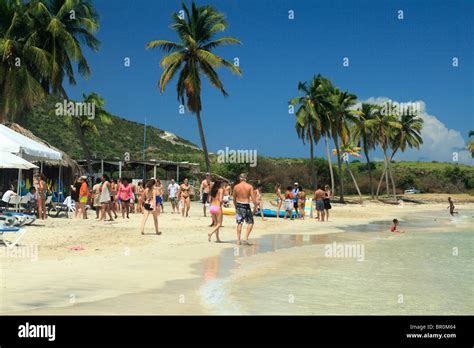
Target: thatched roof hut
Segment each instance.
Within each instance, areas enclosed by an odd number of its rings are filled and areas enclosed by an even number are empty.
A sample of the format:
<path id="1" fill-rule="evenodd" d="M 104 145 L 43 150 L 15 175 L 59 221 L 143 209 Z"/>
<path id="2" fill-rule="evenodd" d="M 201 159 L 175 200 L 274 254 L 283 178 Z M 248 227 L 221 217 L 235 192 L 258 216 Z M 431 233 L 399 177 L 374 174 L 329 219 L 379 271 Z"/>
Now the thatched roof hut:
<path id="1" fill-rule="evenodd" d="M 42 162 L 48 166 L 55 166 L 60 165 L 64 167 L 68 167 L 72 173 L 82 174 L 83 170 L 81 166 L 67 154 L 63 151 L 54 147 L 44 140 L 38 137 L 28 130 L 15 123 L 10 123 L 6 122 L 8 123 L 4 123 L 5 126 L 35 141 L 45 145 L 52 149 L 61 153 L 61 161 L 52 161 L 46 160 Z"/>

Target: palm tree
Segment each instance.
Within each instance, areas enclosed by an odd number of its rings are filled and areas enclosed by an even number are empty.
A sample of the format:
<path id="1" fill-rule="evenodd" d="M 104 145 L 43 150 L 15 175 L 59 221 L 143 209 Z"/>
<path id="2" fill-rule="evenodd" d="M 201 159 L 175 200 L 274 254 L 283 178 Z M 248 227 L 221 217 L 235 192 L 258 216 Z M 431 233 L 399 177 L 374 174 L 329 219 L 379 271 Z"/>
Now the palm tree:
<path id="1" fill-rule="evenodd" d="M 50 53 L 51 74 L 40 79 L 41 84 L 46 92 L 51 94 L 60 95 L 67 100 L 70 100 L 63 85 L 66 77 L 71 85 L 76 85 L 74 69 L 74 64 L 77 64 L 77 71 L 83 78 L 87 79 L 91 72 L 90 68 L 82 50 L 81 42 L 94 51 L 99 50 L 100 43 L 93 34 L 98 30 L 98 15 L 92 5 L 90 0 L 53 0 L 33 2 L 30 12 L 35 22 L 35 31 L 30 40 Z M 91 155 L 81 127 L 81 119 L 75 116 L 72 122 L 74 126 L 87 160 L 88 172 L 92 174 Z"/>
<path id="2" fill-rule="evenodd" d="M 415 148 L 419 149 L 420 145 L 423 144 L 423 140 L 421 136 L 421 130 L 423 126 L 423 119 L 420 118 L 413 115 L 402 115 L 398 121 L 399 126 L 393 128 L 389 142 L 390 148 L 392 149 L 392 153 L 389 159 L 390 164 L 399 148 L 403 153 L 407 148 Z M 396 191 L 395 182 L 393 177 L 393 173 L 389 172 L 391 181 L 395 199 L 396 199 Z"/>
<path id="3" fill-rule="evenodd" d="M 34 36 L 34 22 L 28 14 L 31 5 L 15 0 L 0 0 L 0 123 L 9 120 L 24 123 L 27 112 L 31 111 L 36 103 L 44 99 L 45 93 L 39 81 L 51 73 L 50 54 L 32 40 Z"/>
<path id="4" fill-rule="evenodd" d="M 351 111 L 348 109 L 356 103 L 356 96 L 346 91 L 342 92 L 339 88 L 335 88 L 331 92 L 329 99 L 331 103 L 330 119 L 331 125 L 331 135 L 335 145 L 338 164 L 339 176 L 339 188 L 340 202 L 344 202 L 343 192 L 344 186 L 342 172 L 342 163 L 339 139 L 341 139 L 343 144 L 349 142 L 349 132 L 347 120 L 352 117 Z"/>
<path id="5" fill-rule="evenodd" d="M 390 161 L 387 154 L 388 149 L 389 145 L 389 141 L 395 128 L 400 128 L 401 126 L 397 119 L 394 115 L 377 112 L 374 118 L 367 121 L 369 127 L 373 129 L 375 135 L 378 139 L 377 140 L 381 147 L 383 151 L 384 157 L 384 169 L 377 188 L 376 195 L 378 198 L 381 184 L 385 176 L 386 179 L 387 189 L 387 194 L 389 194 L 388 179 L 388 173 L 390 173 Z"/>
<path id="6" fill-rule="evenodd" d="M 362 143 L 364 154 L 366 158 L 368 168 L 369 178 L 369 182 L 371 198 L 374 198 L 373 181 L 371 163 L 369 157 L 369 151 L 375 148 L 376 142 L 375 138 L 374 133 L 368 122 L 369 120 L 374 119 L 375 115 L 381 110 L 377 105 L 366 103 L 362 103 L 360 110 L 354 111 L 354 114 L 359 117 L 354 118 L 354 123 L 351 129 L 352 134 L 353 138 L 356 143 Z"/>
<path id="7" fill-rule="evenodd" d="M 358 193 L 361 204 L 362 202 L 362 196 L 359 187 L 355 178 L 350 168 L 349 163 L 349 156 L 361 157 L 360 156 L 360 147 L 354 147 L 354 144 L 351 142 L 347 143 L 343 143 L 341 144 L 341 148 L 339 150 L 340 155 L 343 157 L 346 164 L 346 169 L 347 171 L 350 175 L 352 179 Z M 337 150 L 333 148 L 333 156 L 337 155 Z"/>
<path id="8" fill-rule="evenodd" d="M 289 102 L 289 105 L 298 106 L 295 116 L 297 121 L 295 126 L 298 137 L 304 141 L 308 141 L 310 145 L 310 167 L 312 186 L 314 189 L 316 187 L 317 175 L 314 165 L 314 145 L 318 143 L 322 135 L 328 133 L 329 123 L 325 110 L 330 106 L 327 100 L 327 88 L 325 87 L 324 78 L 320 75 L 315 75 L 308 86 L 306 82 L 298 84 L 298 89 L 303 95 L 292 98 Z"/>
<path id="9" fill-rule="evenodd" d="M 99 95 L 95 93 L 88 94 L 90 95 L 83 94 L 83 103 L 93 104 L 95 112 L 93 117 L 82 115 L 79 116 L 77 115 L 66 118 L 67 123 L 72 124 L 77 122 L 79 125 L 79 129 L 81 133 L 81 137 L 84 139 L 85 153 L 90 153 L 90 149 L 85 139 L 85 135 L 88 133 L 98 136 L 99 135 L 98 124 L 108 125 L 112 124 L 111 114 L 107 112 L 104 108 L 105 104 L 105 100 Z M 92 164 L 90 156 L 87 160 L 87 164 L 89 173 L 92 173 Z"/>
<path id="10" fill-rule="evenodd" d="M 205 157 L 207 172 L 212 171 L 201 119 L 201 74 L 204 74 L 212 85 L 221 91 L 224 96 L 228 95 L 215 69 L 224 66 L 237 75 L 241 75 L 241 68 L 211 52 L 216 48 L 228 44 L 240 44 L 239 40 L 233 37 L 214 38 L 215 34 L 225 31 L 227 24 L 224 14 L 217 11 L 213 6 L 198 6 L 194 1 L 190 10 L 183 2 L 182 7 L 186 17 L 182 18 L 176 13 L 172 15 L 173 23 L 170 27 L 177 32 L 180 42 L 175 42 L 164 40 L 157 40 L 149 42 L 145 47 L 150 48 L 160 47 L 164 52 L 170 53 L 161 59 L 160 65 L 164 70 L 159 81 L 160 92 L 163 93 L 167 84 L 171 81 L 175 74 L 179 72 L 179 76 L 177 84 L 177 93 L 178 99 L 183 105 L 186 101 L 188 110 L 196 115 L 197 123 L 202 147 Z"/>

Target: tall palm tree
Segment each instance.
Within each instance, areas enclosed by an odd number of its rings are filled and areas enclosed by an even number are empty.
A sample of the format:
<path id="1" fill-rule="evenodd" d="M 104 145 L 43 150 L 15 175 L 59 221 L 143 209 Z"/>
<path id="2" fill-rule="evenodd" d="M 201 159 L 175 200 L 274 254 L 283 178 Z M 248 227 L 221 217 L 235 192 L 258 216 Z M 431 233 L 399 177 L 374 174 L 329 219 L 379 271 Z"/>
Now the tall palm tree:
<path id="1" fill-rule="evenodd" d="M 420 145 L 423 144 L 423 140 L 421 136 L 421 132 L 424 120 L 413 115 L 403 115 L 398 119 L 399 126 L 393 128 L 389 141 L 390 148 L 392 149 L 392 153 L 389 159 L 390 164 L 398 150 L 404 152 L 407 148 L 415 148 L 419 149 Z M 395 182 L 393 177 L 393 173 L 389 170 L 389 174 L 392 185 L 392 189 L 394 193 L 394 197 L 396 198 L 395 194 L 396 190 Z"/>
<path id="2" fill-rule="evenodd" d="M 381 110 L 377 105 L 366 103 L 362 103 L 360 110 L 354 111 L 354 114 L 358 116 L 354 118 L 353 125 L 351 129 L 352 136 L 355 143 L 362 143 L 364 154 L 366 158 L 368 168 L 369 180 L 371 198 L 374 198 L 373 180 L 371 164 L 369 157 L 369 151 L 375 148 L 376 142 L 373 130 L 368 122 L 369 120 L 374 119 L 375 115 Z"/>
<path id="3" fill-rule="evenodd" d="M 372 120 L 367 121 L 368 125 L 372 128 L 383 151 L 384 157 L 384 169 L 377 188 L 376 195 L 378 198 L 381 184 L 385 176 L 386 179 L 387 189 L 387 194 L 389 194 L 388 179 L 388 173 L 390 173 L 390 161 L 387 154 L 390 138 L 394 130 L 394 129 L 402 127 L 398 121 L 396 116 L 389 114 L 385 114 L 381 112 L 377 112 Z"/>
<path id="4" fill-rule="evenodd" d="M 346 169 L 347 171 L 350 175 L 353 181 L 355 187 L 358 193 L 360 202 L 362 203 L 362 196 L 359 187 L 350 167 L 349 162 L 349 156 L 360 157 L 360 147 L 355 147 L 352 141 L 348 143 L 342 143 L 340 148 L 339 151 L 341 155 L 344 159 L 345 164 L 346 162 Z M 333 148 L 333 156 L 337 154 L 337 150 Z"/>
<path id="5" fill-rule="evenodd" d="M 32 110 L 35 104 L 44 98 L 45 92 L 39 81 L 50 74 L 50 63 L 51 57 L 49 53 L 33 41 L 35 24 L 29 15 L 31 5 L 15 0 L 0 0 L 0 123 L 9 120 L 24 123 L 26 113 Z"/>
<path id="6" fill-rule="evenodd" d="M 346 91 L 342 92 L 339 88 L 335 88 L 331 92 L 329 99 L 331 103 L 330 119 L 331 125 L 331 135 L 335 145 L 338 164 L 339 176 L 339 188 L 340 202 L 344 202 L 344 187 L 342 171 L 342 163 L 340 147 L 340 140 L 344 143 L 348 143 L 349 139 L 348 119 L 352 118 L 352 114 L 349 108 L 354 105 L 356 101 L 356 96 Z"/>
<path id="7" fill-rule="evenodd" d="M 49 52 L 52 58 L 50 63 L 51 71 L 49 76 L 41 78 L 40 82 L 46 92 L 57 95 L 70 100 L 64 87 L 64 78 L 68 79 L 69 84 L 76 85 L 74 65 L 77 65 L 77 71 L 85 79 L 89 78 L 91 71 L 82 49 L 81 43 L 95 52 L 99 49 L 100 43 L 94 35 L 99 26 L 98 22 L 99 18 L 90 0 L 51 0 L 33 2 L 30 13 L 35 22 L 35 31 L 30 40 Z M 81 120 L 77 117 L 73 117 L 73 124 L 86 157 L 88 172 L 92 174 L 91 155 L 81 127 Z"/>
<path id="8" fill-rule="evenodd" d="M 215 69 L 224 66 L 237 75 L 241 75 L 241 69 L 237 66 L 212 52 L 217 47 L 229 44 L 240 44 L 239 40 L 233 37 L 223 37 L 215 39 L 217 33 L 225 31 L 228 25 L 223 13 L 219 12 L 212 6 L 198 6 L 194 1 L 190 10 L 183 2 L 182 7 L 185 14 L 184 20 L 176 13 L 172 15 L 173 23 L 170 27 L 177 32 L 180 42 L 175 42 L 164 40 L 157 40 L 149 42 L 145 47 L 150 48 L 160 47 L 164 52 L 170 53 L 161 59 L 160 65 L 164 70 L 159 81 L 159 87 L 162 94 L 166 86 L 178 72 L 177 92 L 178 100 L 183 104 L 187 103 L 187 108 L 196 115 L 197 123 L 202 147 L 205 157 L 207 171 L 211 172 L 211 166 L 202 124 L 201 115 L 202 106 L 201 101 L 201 75 L 205 75 L 211 84 L 222 92 L 224 96 L 228 95 Z"/>
<path id="9" fill-rule="evenodd" d="M 317 175 L 314 165 L 314 145 L 318 143 L 322 136 L 328 132 L 329 122 L 325 111 L 330 105 L 327 100 L 328 90 L 325 85 L 324 78 L 320 75 L 315 75 L 309 84 L 305 82 L 298 84 L 298 90 L 303 95 L 292 98 L 289 102 L 290 105 L 297 106 L 298 108 L 295 114 L 297 120 L 295 127 L 299 138 L 303 140 L 303 143 L 309 142 L 310 148 L 310 167 L 312 186 L 314 189 L 316 187 Z"/>

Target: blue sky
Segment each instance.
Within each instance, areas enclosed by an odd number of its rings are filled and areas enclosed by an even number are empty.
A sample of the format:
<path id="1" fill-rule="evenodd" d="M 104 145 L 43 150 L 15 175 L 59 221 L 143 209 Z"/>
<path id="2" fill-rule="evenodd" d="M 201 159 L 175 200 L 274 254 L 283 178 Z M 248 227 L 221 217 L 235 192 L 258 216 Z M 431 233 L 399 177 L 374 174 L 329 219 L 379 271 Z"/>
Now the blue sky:
<path id="1" fill-rule="evenodd" d="M 226 147 L 233 149 L 256 149 L 260 155 L 280 157 L 308 157 L 309 149 L 297 138 L 294 128 L 294 116 L 288 113 L 287 101 L 297 94 L 297 82 L 308 80 L 318 72 L 332 80 L 334 84 L 357 95 L 360 101 L 372 98 L 389 98 L 400 102 L 423 101 L 427 137 L 431 141 L 418 152 L 409 152 L 398 158 L 450 161 L 452 151 L 461 151 L 464 163 L 469 161 L 467 152 L 462 149 L 469 129 L 474 129 L 474 72 L 473 67 L 474 1 L 396 1 L 230 0 L 206 0 L 197 4 L 211 4 L 226 14 L 230 24 L 226 34 L 238 37 L 243 42 L 242 46 L 228 46 L 216 52 L 230 60 L 238 56 L 243 73 L 242 78 L 220 69 L 224 85 L 230 96 L 225 98 L 205 81 L 202 95 L 203 109 L 202 114 L 209 150 L 213 152 Z M 71 97 L 79 99 L 83 92 L 97 92 L 106 99 L 108 110 L 117 115 L 140 122 L 147 118 L 149 124 L 173 132 L 200 145 L 195 119 L 191 113 L 179 114 L 174 80 L 162 96 L 156 87 L 161 71 L 159 61 L 164 54 L 158 50 L 145 50 L 145 44 L 155 39 L 177 39 L 170 26 L 172 12 L 179 10 L 180 1 L 151 0 L 117 1 L 95 0 L 94 4 L 101 17 L 100 30 L 97 34 L 103 45 L 98 53 L 86 52 L 93 72 L 88 82 L 78 78 L 77 86 L 68 88 Z M 131 58 L 131 67 L 124 67 L 124 57 Z M 452 67 L 452 57 L 459 58 L 459 67 Z M 323 156 L 323 143 L 317 147 L 317 155 Z M 342 65 L 344 56 L 349 58 L 349 68 Z M 404 20 L 397 19 L 399 9 L 403 11 Z M 294 11 L 294 19 L 289 19 L 289 11 Z"/>

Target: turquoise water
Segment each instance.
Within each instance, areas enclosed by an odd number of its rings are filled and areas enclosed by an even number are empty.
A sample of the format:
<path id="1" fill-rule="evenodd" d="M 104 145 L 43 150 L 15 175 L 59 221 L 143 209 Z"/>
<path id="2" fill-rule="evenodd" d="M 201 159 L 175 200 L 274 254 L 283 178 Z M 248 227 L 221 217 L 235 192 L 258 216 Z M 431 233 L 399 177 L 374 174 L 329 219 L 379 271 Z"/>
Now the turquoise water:
<path id="1" fill-rule="evenodd" d="M 255 246 L 241 247 L 236 255 L 233 250 L 223 254 L 218 262 L 224 262 L 217 272 L 212 272 L 200 290 L 203 302 L 213 313 L 222 314 L 361 315 L 379 314 L 386 315 L 474 314 L 474 239 L 472 225 L 472 216 L 446 218 L 444 214 L 431 213 L 424 216 L 413 216 L 402 224 L 408 231 L 404 234 L 393 234 L 385 232 L 389 224 L 381 222 L 353 229 L 359 231 L 321 236 L 283 235 L 267 236 L 257 240 Z M 335 251 L 334 242 L 340 247 L 350 246 L 350 250 L 360 253 L 343 253 L 336 257 L 329 257 L 328 249 Z"/>

